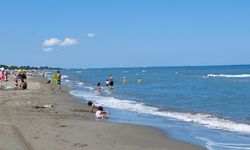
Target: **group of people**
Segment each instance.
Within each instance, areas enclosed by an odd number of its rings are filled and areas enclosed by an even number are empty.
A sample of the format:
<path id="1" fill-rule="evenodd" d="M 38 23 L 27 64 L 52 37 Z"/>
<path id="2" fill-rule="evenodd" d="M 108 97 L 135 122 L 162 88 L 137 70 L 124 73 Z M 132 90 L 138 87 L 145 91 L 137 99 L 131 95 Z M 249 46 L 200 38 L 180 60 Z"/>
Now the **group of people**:
<path id="1" fill-rule="evenodd" d="M 109 75 L 109 78 L 107 79 L 105 84 L 107 84 L 105 85 L 111 89 L 113 89 L 114 83 L 114 81 L 112 75 Z M 101 82 L 98 82 L 97 84 L 98 92 L 99 97 L 100 96 L 102 92 L 101 91 L 102 87 L 101 86 Z"/>
<path id="2" fill-rule="evenodd" d="M 124 75 L 123 80 L 123 85 L 126 85 L 127 83 L 127 79 Z M 141 84 L 142 80 L 140 77 L 138 77 L 137 84 Z"/>
<path id="3" fill-rule="evenodd" d="M 114 81 L 112 75 L 109 75 L 109 77 L 106 81 L 105 83 L 107 88 L 108 87 L 111 89 L 113 89 L 114 85 Z M 100 96 L 102 92 L 101 91 L 102 87 L 101 86 L 101 82 L 99 82 L 97 83 L 98 95 Z M 138 77 L 137 83 L 138 85 L 141 84 L 142 80 L 141 77 Z M 123 80 L 123 85 L 126 85 L 127 81 L 127 79 L 124 75 Z"/>
<path id="4" fill-rule="evenodd" d="M 1 70 L 1 75 L 0 73 L 1 79 L 1 81 L 8 81 L 9 79 L 10 74 L 12 74 L 14 78 L 15 85 L 15 89 L 18 89 L 23 90 L 27 89 L 28 83 L 27 85 L 26 79 L 27 79 L 26 75 L 26 71 L 22 70 L 24 69 L 18 70 L 12 70 L 10 71 L 9 69 L 5 69 L 3 66 L 0 70 Z M 1 85 L 1 89 L 5 89 L 6 87 L 3 85 Z"/>
<path id="5" fill-rule="evenodd" d="M 93 101 L 88 101 L 88 107 L 89 105 L 88 110 L 89 112 L 93 112 L 93 110 L 97 110 L 96 111 L 95 115 L 96 119 L 107 119 L 108 117 L 108 112 L 104 110 L 104 108 L 99 104 L 91 102 Z"/>
<path id="6" fill-rule="evenodd" d="M 108 113 L 103 108 L 100 104 L 94 103 L 91 101 L 89 101 L 88 104 L 89 108 L 87 109 L 91 112 L 93 112 L 94 109 L 98 110 L 96 112 L 96 118 L 98 119 L 102 119 L 107 118 Z M 109 87 L 111 88 L 109 89 L 113 89 L 114 83 L 114 81 L 112 75 L 109 75 L 109 77 L 106 81 L 106 86 Z M 98 90 L 98 94 L 100 97 L 102 88 L 101 86 L 101 82 L 98 82 L 97 85 Z M 127 82 L 127 78 L 125 77 L 123 77 L 123 83 L 125 86 Z M 140 77 L 138 77 L 137 84 L 141 84 L 142 80 Z"/>

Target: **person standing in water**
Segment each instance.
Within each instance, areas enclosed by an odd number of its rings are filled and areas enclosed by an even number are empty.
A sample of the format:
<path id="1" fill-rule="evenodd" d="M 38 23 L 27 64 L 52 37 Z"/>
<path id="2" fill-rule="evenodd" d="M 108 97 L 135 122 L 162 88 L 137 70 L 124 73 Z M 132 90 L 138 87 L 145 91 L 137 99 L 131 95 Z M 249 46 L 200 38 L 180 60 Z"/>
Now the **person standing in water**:
<path id="1" fill-rule="evenodd" d="M 110 75 L 109 78 L 109 85 L 111 88 L 112 89 L 113 89 L 114 83 L 112 75 Z"/>
<path id="2" fill-rule="evenodd" d="M 109 80 L 107 79 L 105 83 L 108 88 L 109 85 Z"/>
<path id="3" fill-rule="evenodd" d="M 139 77 L 137 81 L 137 84 L 141 84 L 142 81 L 140 77 Z"/>
<path id="4" fill-rule="evenodd" d="M 98 95 L 101 96 L 101 83 L 99 81 L 97 85 L 98 89 Z"/>
<path id="5" fill-rule="evenodd" d="M 127 81 L 126 77 L 123 77 L 123 85 L 126 85 Z"/>

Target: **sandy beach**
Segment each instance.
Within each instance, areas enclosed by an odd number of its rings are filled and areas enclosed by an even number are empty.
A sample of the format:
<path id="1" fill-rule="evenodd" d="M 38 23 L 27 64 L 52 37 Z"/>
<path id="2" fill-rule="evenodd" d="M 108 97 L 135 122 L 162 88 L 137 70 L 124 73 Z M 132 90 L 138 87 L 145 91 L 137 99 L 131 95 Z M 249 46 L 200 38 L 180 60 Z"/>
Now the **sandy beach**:
<path id="1" fill-rule="evenodd" d="M 57 86 L 46 84 L 45 80 L 35 77 L 28 76 L 28 90 L 17 90 L 9 89 L 0 91 L 0 149 L 7 150 L 76 150 L 80 149 L 89 150 L 96 150 L 100 149 L 107 150 L 176 150 L 199 150 L 203 148 L 190 144 L 174 140 L 167 137 L 159 130 L 154 128 L 148 127 L 124 124 L 116 124 L 103 121 L 95 121 L 94 113 L 86 112 L 87 106 L 81 103 L 69 95 L 67 88 L 63 87 L 60 91 Z M 14 86 L 13 81 L 8 81 L 7 86 Z"/>

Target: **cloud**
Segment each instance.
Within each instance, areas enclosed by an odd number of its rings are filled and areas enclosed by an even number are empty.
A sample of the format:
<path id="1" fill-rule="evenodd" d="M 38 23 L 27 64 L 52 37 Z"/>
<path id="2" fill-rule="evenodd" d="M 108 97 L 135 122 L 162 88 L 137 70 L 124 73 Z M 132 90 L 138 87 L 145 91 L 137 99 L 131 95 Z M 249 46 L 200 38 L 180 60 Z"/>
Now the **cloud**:
<path id="1" fill-rule="evenodd" d="M 44 46 L 53 46 L 58 44 L 62 41 L 57 38 L 51 38 L 49 39 L 44 40 L 43 45 Z"/>
<path id="2" fill-rule="evenodd" d="M 53 50 L 53 48 L 49 47 L 45 48 L 42 50 L 45 52 L 49 52 Z"/>
<path id="3" fill-rule="evenodd" d="M 95 33 L 89 33 L 86 35 L 90 38 L 91 38 L 95 37 Z"/>
<path id="4" fill-rule="evenodd" d="M 75 39 L 71 38 L 65 38 L 63 41 L 57 38 L 49 38 L 51 39 L 47 39 L 43 41 L 42 45 L 44 46 L 43 51 L 45 52 L 49 52 L 53 50 L 55 46 L 71 46 L 76 44 L 79 42 Z"/>
<path id="5" fill-rule="evenodd" d="M 71 46 L 76 44 L 79 42 L 75 39 L 69 38 L 65 38 L 64 41 L 59 44 L 61 46 Z"/>

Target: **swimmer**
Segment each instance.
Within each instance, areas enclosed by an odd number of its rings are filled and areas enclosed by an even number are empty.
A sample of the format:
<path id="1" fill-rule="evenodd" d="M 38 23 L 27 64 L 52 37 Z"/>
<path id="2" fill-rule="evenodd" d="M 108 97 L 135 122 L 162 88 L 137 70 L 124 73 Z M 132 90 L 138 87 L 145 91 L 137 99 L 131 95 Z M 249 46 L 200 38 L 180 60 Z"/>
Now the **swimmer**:
<path id="1" fill-rule="evenodd" d="M 111 74 L 109 77 L 109 85 L 111 89 L 113 89 L 114 83 L 112 76 Z"/>
<path id="2" fill-rule="evenodd" d="M 99 81 L 97 85 L 98 89 L 98 94 L 100 97 L 101 93 L 101 83 Z"/>
<path id="3" fill-rule="evenodd" d="M 141 84 L 142 81 L 140 77 L 139 77 L 137 81 L 137 84 Z"/>
<path id="4" fill-rule="evenodd" d="M 125 86 L 127 81 L 126 77 L 123 77 L 123 83 Z"/>
<path id="5" fill-rule="evenodd" d="M 106 83 L 105 81 L 107 88 L 109 85 L 109 80 L 107 78 Z"/>

